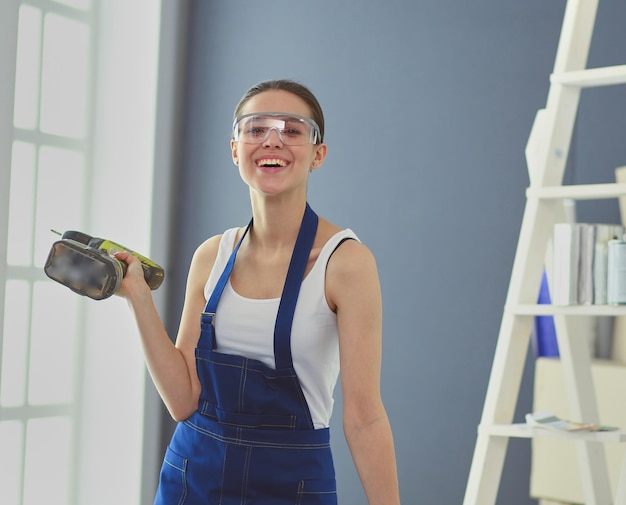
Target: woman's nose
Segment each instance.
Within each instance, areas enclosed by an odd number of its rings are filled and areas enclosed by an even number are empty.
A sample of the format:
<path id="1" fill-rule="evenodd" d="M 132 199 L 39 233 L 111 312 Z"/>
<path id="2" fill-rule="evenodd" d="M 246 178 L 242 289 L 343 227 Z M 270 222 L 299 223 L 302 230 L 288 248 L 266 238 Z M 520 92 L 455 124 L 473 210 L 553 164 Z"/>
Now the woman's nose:
<path id="1" fill-rule="evenodd" d="M 276 128 L 270 128 L 264 140 L 263 145 L 268 146 L 279 146 L 279 147 L 283 145 L 282 136 L 281 138 L 280 131 Z"/>

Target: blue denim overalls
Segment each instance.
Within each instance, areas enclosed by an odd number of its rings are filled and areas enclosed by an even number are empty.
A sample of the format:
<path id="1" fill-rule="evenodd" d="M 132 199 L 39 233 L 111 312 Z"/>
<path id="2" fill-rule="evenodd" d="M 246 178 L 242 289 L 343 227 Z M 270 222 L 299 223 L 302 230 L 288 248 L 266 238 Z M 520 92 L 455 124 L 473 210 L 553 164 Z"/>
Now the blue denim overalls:
<path id="1" fill-rule="evenodd" d="M 290 345 L 291 327 L 298 295 L 317 227 L 318 217 L 307 204 L 305 213 L 294 249 L 278 310 L 274 335 L 275 370 L 257 360 L 215 352 L 214 319 L 219 299 L 233 267 L 237 251 L 250 226 L 235 247 L 201 317 L 201 333 L 196 351 L 197 372 L 202 386 L 198 409 L 189 419 L 178 424 L 165 455 L 154 505 L 337 505 L 336 485 L 328 429 L 314 429 L 309 409 L 293 366 Z"/>

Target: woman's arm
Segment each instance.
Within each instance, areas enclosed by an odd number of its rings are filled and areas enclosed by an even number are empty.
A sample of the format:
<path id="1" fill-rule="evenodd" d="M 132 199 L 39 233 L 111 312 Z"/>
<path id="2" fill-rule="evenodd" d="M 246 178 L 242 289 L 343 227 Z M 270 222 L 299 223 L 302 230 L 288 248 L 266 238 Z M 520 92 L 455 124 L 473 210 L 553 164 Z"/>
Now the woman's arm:
<path id="1" fill-rule="evenodd" d="M 380 379 L 382 344 L 382 304 L 378 273 L 373 255 L 364 245 L 356 241 L 350 240 L 343 243 L 331 258 L 328 265 L 326 287 L 329 304 L 337 313 L 339 336 L 342 392 L 344 417 L 343 421 L 345 436 L 370 505 L 398 505 L 400 501 L 394 446 L 391 428 L 380 394 Z"/>
<path id="2" fill-rule="evenodd" d="M 203 291 L 215 258 L 220 237 L 218 236 L 207 241 L 198 248 L 193 257 L 188 275 L 185 299 L 180 325 L 175 346 L 168 336 L 154 304 L 151 291 L 143 279 L 143 270 L 138 259 L 125 252 L 117 253 L 115 257 L 127 263 L 128 270 L 117 294 L 126 298 L 137 322 L 147 368 L 158 391 L 172 417 L 178 421 L 186 419 L 196 410 L 200 389 L 195 363 L 195 349 L 200 333 L 200 317 L 206 303 Z"/>

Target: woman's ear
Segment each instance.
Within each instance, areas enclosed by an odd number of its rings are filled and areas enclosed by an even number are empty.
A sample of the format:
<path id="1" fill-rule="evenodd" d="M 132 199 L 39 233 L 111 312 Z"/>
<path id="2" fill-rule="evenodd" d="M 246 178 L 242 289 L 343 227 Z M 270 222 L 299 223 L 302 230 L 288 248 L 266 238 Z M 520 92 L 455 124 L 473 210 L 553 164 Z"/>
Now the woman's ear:
<path id="1" fill-rule="evenodd" d="M 313 159 L 311 165 L 311 170 L 321 167 L 324 161 L 327 154 L 327 145 L 323 143 L 315 146 L 315 151 Z"/>
<path id="2" fill-rule="evenodd" d="M 230 143 L 232 160 L 235 165 L 238 166 L 239 160 L 238 161 L 237 143 L 233 140 L 231 139 Z"/>

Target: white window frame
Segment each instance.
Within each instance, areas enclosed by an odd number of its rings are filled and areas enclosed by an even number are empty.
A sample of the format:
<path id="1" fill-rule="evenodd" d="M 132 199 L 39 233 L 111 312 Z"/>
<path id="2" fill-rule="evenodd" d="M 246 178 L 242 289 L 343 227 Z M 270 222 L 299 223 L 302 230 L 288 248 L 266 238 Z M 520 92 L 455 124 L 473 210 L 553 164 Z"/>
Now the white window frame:
<path id="1" fill-rule="evenodd" d="M 177 157 L 174 140 L 178 125 L 179 82 L 186 2 L 142 0 L 91 0 L 97 7 L 94 17 L 95 26 L 93 97 L 90 122 L 93 130 L 88 162 L 92 173 L 88 232 L 114 240 L 151 256 L 167 270 L 173 163 Z M 116 503 L 152 503 L 161 456 L 160 433 L 162 406 L 146 374 L 135 324 L 123 300 L 111 299 L 104 302 L 86 301 L 83 352 L 77 435 L 75 445 L 76 463 L 70 496 L 75 503 L 103 504 Z M 5 285 L 8 275 L 6 251 L 12 143 L 15 137 L 13 114 L 18 11 L 21 3 L 50 6 L 50 0 L 3 0 L 0 4 L 0 68 L 8 69 L 0 83 L 0 238 L 0 332 L 4 326 Z M 164 314 L 166 285 L 154 294 L 159 312 Z M 132 84 L 119 88 L 119 80 Z M 116 40 L 106 39 L 113 32 Z M 130 134 L 134 141 L 127 143 Z M 118 494 L 125 488 L 126 495 Z"/>

